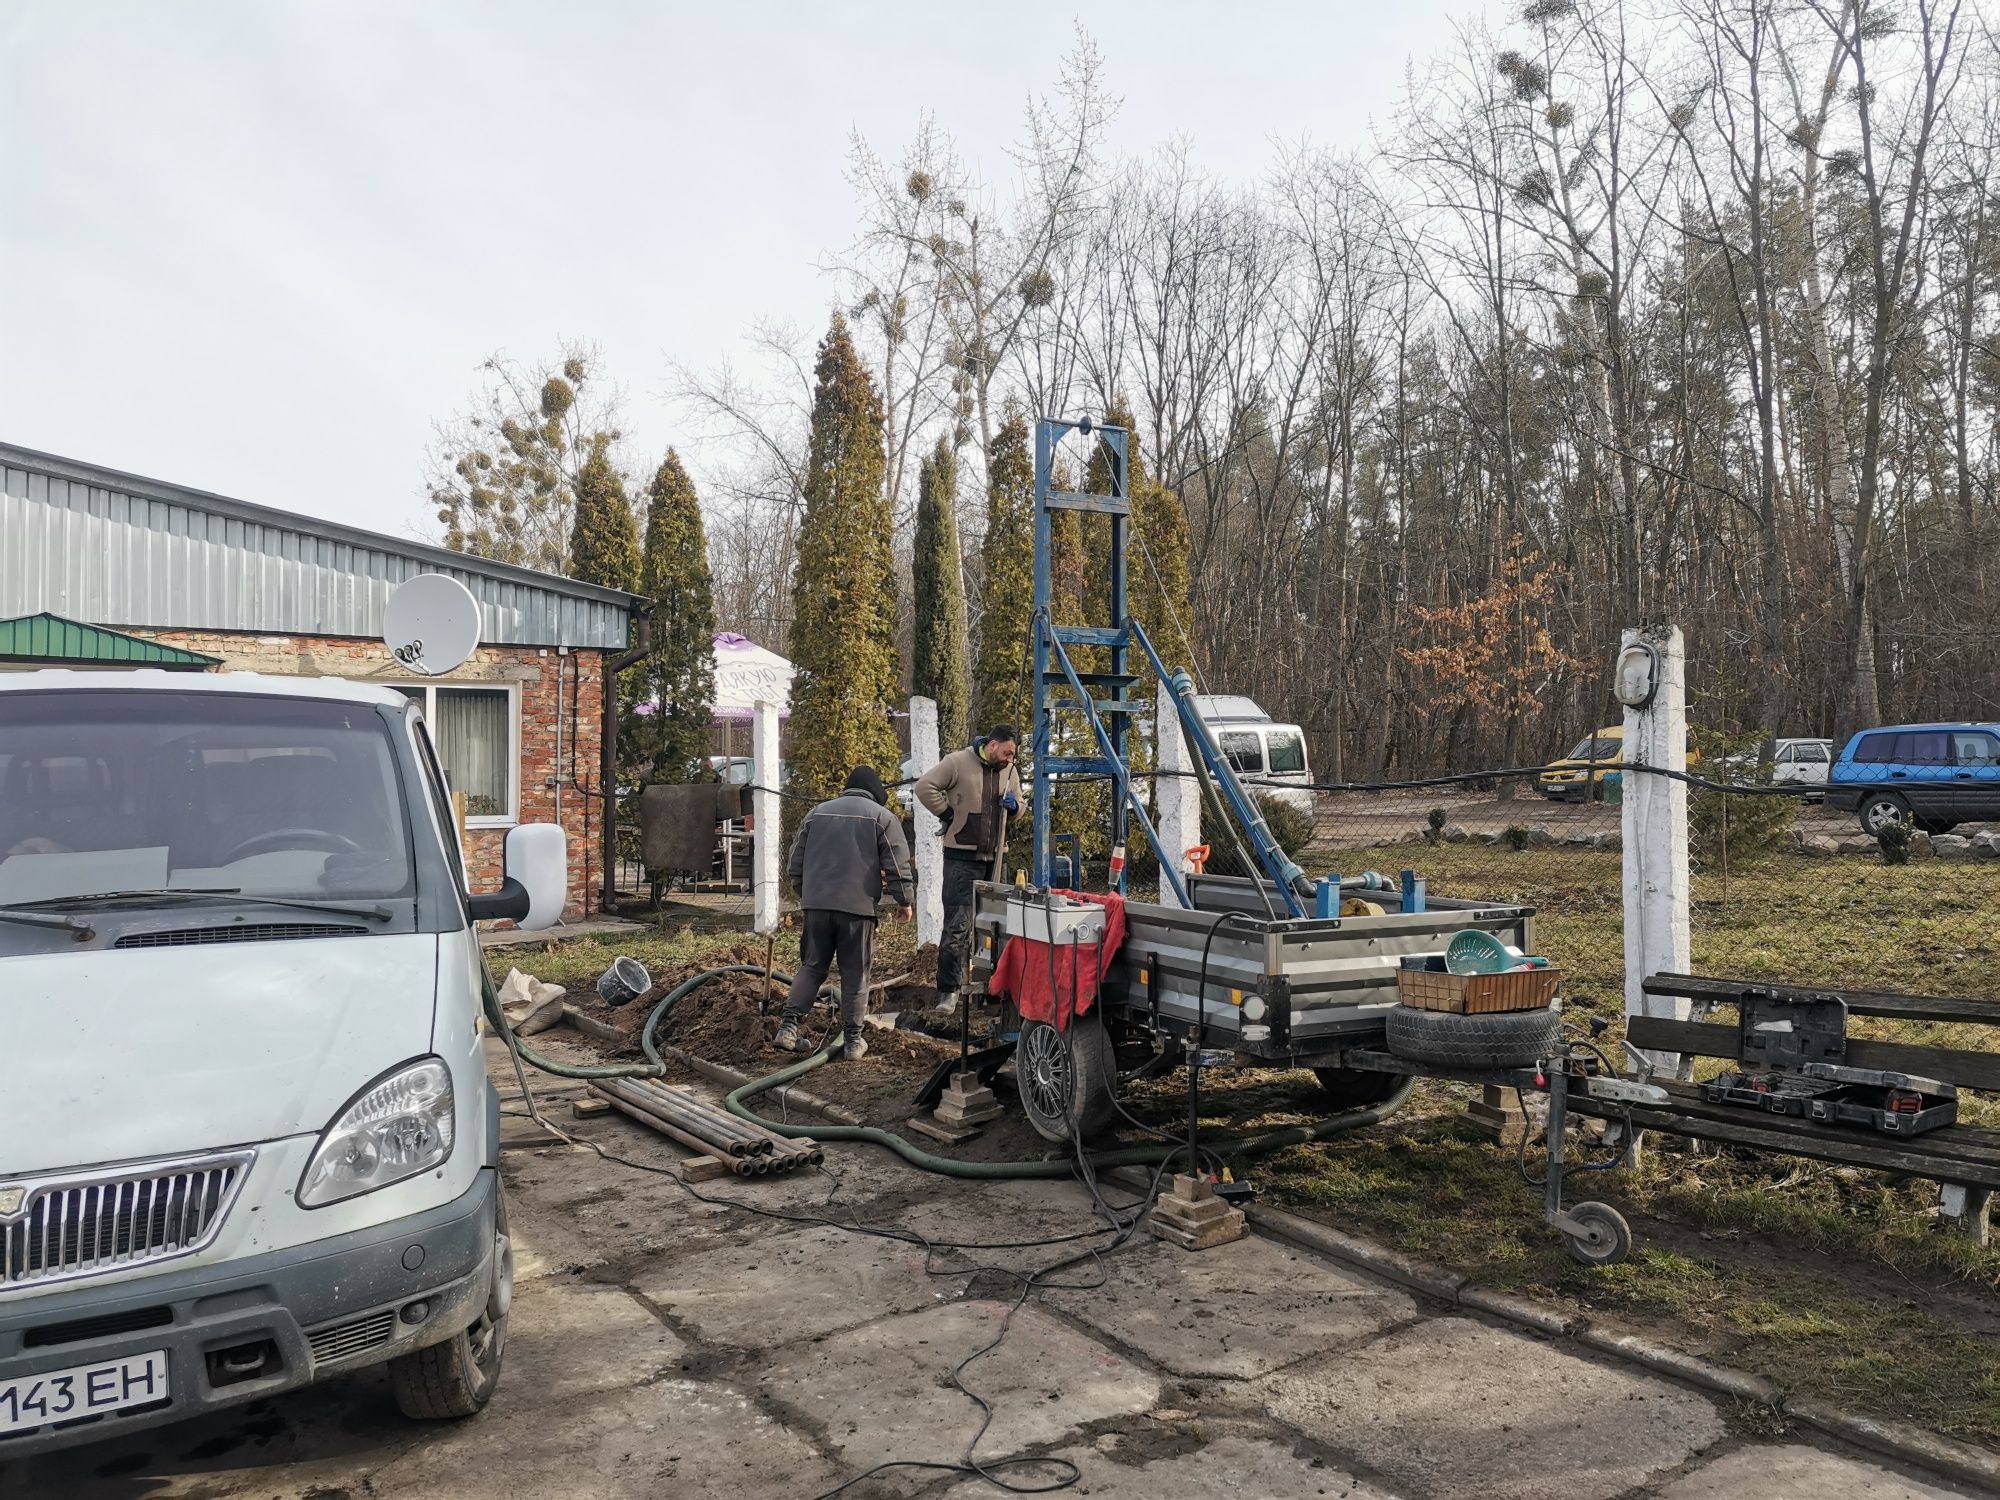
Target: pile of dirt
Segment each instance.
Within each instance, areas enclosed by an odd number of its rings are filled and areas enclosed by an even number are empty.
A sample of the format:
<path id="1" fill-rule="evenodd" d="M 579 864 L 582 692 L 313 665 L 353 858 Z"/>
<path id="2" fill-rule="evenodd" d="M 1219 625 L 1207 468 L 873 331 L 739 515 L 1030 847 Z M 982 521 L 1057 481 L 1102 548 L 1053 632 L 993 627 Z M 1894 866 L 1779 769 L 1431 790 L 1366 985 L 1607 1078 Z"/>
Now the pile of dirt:
<path id="1" fill-rule="evenodd" d="M 762 976 L 730 975 L 704 985 L 679 1002 L 660 1030 L 661 1042 L 712 1062 L 732 1067 L 757 1059 L 767 1051 L 768 1040 L 779 1024 L 775 1014 L 766 1017 L 759 1010 L 765 994 Z M 774 998 L 774 1008 L 782 1002 Z"/>

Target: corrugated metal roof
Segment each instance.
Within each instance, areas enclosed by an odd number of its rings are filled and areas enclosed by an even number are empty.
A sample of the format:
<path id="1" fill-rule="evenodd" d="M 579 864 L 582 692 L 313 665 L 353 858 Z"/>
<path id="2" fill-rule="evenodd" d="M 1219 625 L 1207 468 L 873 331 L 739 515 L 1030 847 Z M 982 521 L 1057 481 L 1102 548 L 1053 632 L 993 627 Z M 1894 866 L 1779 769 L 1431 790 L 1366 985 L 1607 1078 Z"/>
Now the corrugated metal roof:
<path id="1" fill-rule="evenodd" d="M 441 572 L 460 579 L 481 603 L 484 643 L 621 649 L 627 645 L 632 610 L 642 600 L 626 593 L 98 467 L 0 443 L 0 615 L 46 612 L 106 625 L 372 638 L 381 634 L 383 610 L 395 586 L 420 573 Z"/>
<path id="2" fill-rule="evenodd" d="M 222 659 L 67 620 L 45 612 L 20 618 L 0 620 L 0 658 L 44 662 L 115 662 L 202 670 L 219 664 Z"/>

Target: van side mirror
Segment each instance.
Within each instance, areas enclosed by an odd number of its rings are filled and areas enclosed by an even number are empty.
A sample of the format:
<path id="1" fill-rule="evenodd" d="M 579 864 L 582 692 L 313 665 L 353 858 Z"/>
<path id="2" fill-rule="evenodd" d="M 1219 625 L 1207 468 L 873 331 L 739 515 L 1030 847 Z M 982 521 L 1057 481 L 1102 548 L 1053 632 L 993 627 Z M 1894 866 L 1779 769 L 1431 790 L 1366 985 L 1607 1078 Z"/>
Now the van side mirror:
<path id="1" fill-rule="evenodd" d="M 554 926 L 561 916 L 567 891 L 567 852 L 565 831 L 557 824 L 522 824 L 509 830 L 504 842 L 502 887 L 498 892 L 468 896 L 468 910 L 474 921 L 512 919 L 524 930 L 538 930 Z"/>

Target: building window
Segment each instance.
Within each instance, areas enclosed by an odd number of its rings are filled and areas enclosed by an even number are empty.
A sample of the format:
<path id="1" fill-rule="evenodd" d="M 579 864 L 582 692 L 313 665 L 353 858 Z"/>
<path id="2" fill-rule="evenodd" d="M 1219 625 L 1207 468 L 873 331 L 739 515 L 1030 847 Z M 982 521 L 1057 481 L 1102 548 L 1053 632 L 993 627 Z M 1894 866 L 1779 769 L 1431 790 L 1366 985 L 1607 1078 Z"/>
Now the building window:
<path id="1" fill-rule="evenodd" d="M 518 719 L 516 690 L 509 686 L 397 685 L 399 689 L 421 706 L 451 791 L 465 795 L 468 826 L 480 827 L 509 826 L 518 820 Z"/>

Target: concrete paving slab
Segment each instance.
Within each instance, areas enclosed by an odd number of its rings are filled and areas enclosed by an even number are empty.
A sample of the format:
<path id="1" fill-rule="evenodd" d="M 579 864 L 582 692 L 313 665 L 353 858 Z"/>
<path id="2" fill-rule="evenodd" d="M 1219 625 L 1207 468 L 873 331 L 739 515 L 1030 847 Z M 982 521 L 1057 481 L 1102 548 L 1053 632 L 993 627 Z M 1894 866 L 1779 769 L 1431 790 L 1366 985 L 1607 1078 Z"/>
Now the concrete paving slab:
<path id="1" fill-rule="evenodd" d="M 830 1228 L 802 1229 L 691 1255 L 660 1258 L 647 1264 L 633 1277 L 632 1286 L 675 1318 L 699 1340 L 747 1350 L 765 1350 L 853 1327 L 887 1315 L 932 1307 L 964 1291 L 964 1279 L 927 1276 L 923 1250 L 905 1244 Z"/>
<path id="2" fill-rule="evenodd" d="M 518 1278 L 610 1276 L 636 1258 L 691 1252 L 732 1239 L 730 1215 L 695 1203 L 673 1182 L 609 1164 L 587 1152 L 553 1147 L 543 1151 L 515 1153 L 503 1158 L 503 1174 L 509 1196 Z"/>
<path id="3" fill-rule="evenodd" d="M 546 1278 L 523 1289 L 513 1306 L 503 1378 L 487 1410 L 466 1425 L 409 1422 L 395 1409 L 386 1372 L 378 1367 L 267 1402 L 22 1464 L 16 1473 L 0 1463 L 0 1495 L 212 1500 L 225 1496 L 320 1497 L 367 1493 L 363 1481 L 465 1431 L 481 1434 L 471 1479 L 487 1476 L 486 1487 L 464 1493 L 541 1495 L 540 1488 L 514 1486 L 506 1477 L 518 1462 L 539 1476 L 548 1450 L 562 1448 L 561 1431 L 617 1433 L 604 1404 L 665 1377 L 677 1377 L 686 1346 L 628 1293 L 619 1289 Z M 377 1484 L 374 1494 L 432 1494 L 432 1490 L 400 1490 Z"/>
<path id="4" fill-rule="evenodd" d="M 1953 1500 L 1974 1493 L 1910 1479 L 1868 1461 L 1835 1455 L 1800 1445 L 1744 1447 L 1707 1463 L 1658 1490 L 1654 1500 L 1741 1500 L 1746 1495 L 1811 1496 L 1815 1500 Z"/>
<path id="5" fill-rule="evenodd" d="M 1458 1318 L 1445 1318 L 1399 1331 L 1360 1348 L 1319 1359 L 1266 1378 L 1270 1413 L 1394 1483 L 1426 1496 L 1478 1495 L 1483 1500 L 1533 1500 L 1553 1494 L 1576 1500 L 1617 1495 L 1678 1466 L 1725 1435 L 1723 1421 L 1708 1399 L 1627 1369 L 1602 1366 L 1539 1341 Z"/>
<path id="6" fill-rule="evenodd" d="M 896 1458 L 960 1462 L 981 1420 L 977 1406 L 949 1383 L 951 1370 L 998 1335 L 1009 1304 L 973 1300 L 868 1324 L 835 1340 L 793 1345 L 757 1369 L 761 1391 L 819 1431 L 850 1473 Z M 1054 1444 L 1083 1424 L 1149 1411 L 1159 1398 L 1158 1379 L 1030 1305 L 1015 1313 L 1004 1342 L 965 1371 L 965 1383 L 995 1405 L 995 1419 L 980 1446 L 979 1457 L 1005 1456 L 1027 1447 Z"/>
<path id="7" fill-rule="evenodd" d="M 1177 1375 L 1245 1379 L 1256 1377 L 1321 1352 L 1370 1338 L 1417 1315 L 1416 1303 L 1398 1290 L 1332 1269 L 1319 1260 L 1254 1236 L 1209 1251 L 1189 1252 L 1149 1237 L 1106 1259 L 1108 1286 L 1092 1293 L 1049 1293 L 1049 1306 L 1115 1338 Z"/>
<path id="8" fill-rule="evenodd" d="M 552 1402 L 568 1402 L 643 1383 L 677 1371 L 689 1354 L 686 1344 L 628 1292 L 619 1288 L 553 1281 L 527 1297 L 517 1296 L 510 1314 L 504 1376 L 493 1402 L 519 1409 L 526 1421 L 534 1409 Z"/>
<path id="9" fill-rule="evenodd" d="M 1312 1500 L 1399 1500 L 1396 1496 L 1332 1465 L 1297 1455 L 1289 1445 L 1238 1436 L 1223 1437 L 1189 1454 L 1167 1456 L 1136 1464 L 1117 1458 L 1118 1439 L 1108 1436 L 1093 1446 L 1062 1449 L 1058 1455 L 1078 1465 L 1082 1477 L 1070 1494 L 1098 1500 Z M 944 1494 L 952 1500 L 970 1500 L 995 1493 L 983 1480 L 970 1479 L 951 1486 Z M 1013 1475 L 1017 1483 L 1033 1480 L 1032 1470 Z"/>
<path id="10" fill-rule="evenodd" d="M 538 1500 L 657 1500 L 661 1495 L 738 1496 L 814 1495 L 838 1480 L 805 1439 L 764 1417 L 738 1390 L 690 1380 L 668 1380 L 624 1392 L 576 1412 L 546 1407 L 531 1420 L 498 1425 L 483 1417 L 439 1431 L 432 1440 L 367 1475 L 367 1494 L 441 1500 L 490 1500 L 497 1494 Z"/>
<path id="11" fill-rule="evenodd" d="M 1079 1184 L 1054 1181 L 968 1182 L 937 1178 L 937 1191 L 923 1202 L 909 1206 L 896 1216 L 897 1222 L 934 1239 L 954 1241 L 1013 1242 L 1085 1232 L 1104 1224 L 1095 1214 L 1089 1193 Z M 1048 1248 L 1030 1248 L 1019 1251 L 968 1252 L 984 1263 L 1031 1266 L 1046 1264 L 1062 1253 Z M 1105 1194 L 1112 1203 L 1122 1205 L 1135 1195 L 1113 1188 Z"/>

